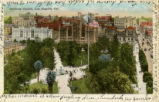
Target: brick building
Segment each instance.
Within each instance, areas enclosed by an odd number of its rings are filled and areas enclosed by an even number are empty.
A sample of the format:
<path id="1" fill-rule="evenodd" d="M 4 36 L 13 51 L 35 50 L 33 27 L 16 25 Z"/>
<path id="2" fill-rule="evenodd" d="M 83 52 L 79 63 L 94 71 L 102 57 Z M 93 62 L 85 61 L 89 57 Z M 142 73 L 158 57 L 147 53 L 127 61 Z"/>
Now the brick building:
<path id="1" fill-rule="evenodd" d="M 90 43 L 92 43 L 96 42 L 97 35 L 98 33 L 98 29 L 93 28 L 89 29 L 89 28 L 82 19 L 82 17 L 74 17 L 70 18 L 64 17 L 60 17 L 55 19 L 54 18 L 54 22 L 43 23 L 41 22 L 37 24 L 37 27 L 48 27 L 49 29 L 53 29 L 54 31 L 54 35 L 57 36 L 53 38 L 56 40 L 63 41 L 77 41 L 79 43 L 87 43 L 88 30 L 89 32 Z"/>

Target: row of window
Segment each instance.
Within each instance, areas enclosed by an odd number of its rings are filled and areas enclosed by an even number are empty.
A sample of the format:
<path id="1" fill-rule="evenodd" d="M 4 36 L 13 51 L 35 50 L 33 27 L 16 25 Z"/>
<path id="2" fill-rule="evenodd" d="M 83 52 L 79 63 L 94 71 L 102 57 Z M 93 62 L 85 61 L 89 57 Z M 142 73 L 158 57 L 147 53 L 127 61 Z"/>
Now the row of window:
<path id="1" fill-rule="evenodd" d="M 34 30 L 32 30 L 31 33 L 31 37 L 34 38 Z M 20 37 L 23 37 L 23 31 L 20 31 Z M 27 35 L 28 35 L 28 34 L 27 33 Z"/>
<path id="2" fill-rule="evenodd" d="M 123 39 L 124 42 L 125 40 L 126 42 L 126 38 L 121 38 L 118 38 L 119 41 L 122 41 L 122 40 Z M 133 41 L 135 39 L 131 38 L 127 38 L 128 41 Z M 114 38 L 109 38 L 111 40 Z"/>

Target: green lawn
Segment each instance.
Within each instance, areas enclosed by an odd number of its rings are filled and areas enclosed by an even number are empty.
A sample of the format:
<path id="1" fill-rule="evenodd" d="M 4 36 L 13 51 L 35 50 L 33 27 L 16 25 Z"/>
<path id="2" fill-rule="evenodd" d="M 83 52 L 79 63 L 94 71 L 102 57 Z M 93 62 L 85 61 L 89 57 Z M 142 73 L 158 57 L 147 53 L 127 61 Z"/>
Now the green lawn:
<path id="1" fill-rule="evenodd" d="M 75 63 L 75 67 L 76 66 L 86 65 L 87 63 L 87 56 L 86 52 L 81 52 L 81 53 L 78 57 L 78 59 L 77 57 L 74 63 Z"/>
<path id="2" fill-rule="evenodd" d="M 90 86 L 90 81 L 91 77 L 90 74 L 88 73 L 88 69 L 83 70 L 88 74 L 90 75 L 87 76 L 89 77 L 81 78 L 82 79 L 72 81 L 72 87 L 76 87 L 74 86 L 78 87 L 77 90 L 73 90 L 71 87 L 71 83 L 69 83 L 69 85 L 71 89 L 72 93 L 76 93 L 85 94 L 93 93 L 93 91 L 91 87 Z"/>
<path id="3" fill-rule="evenodd" d="M 29 89 L 30 93 L 44 93 L 42 94 L 47 93 L 48 93 L 48 85 L 43 84 L 40 82 L 33 84 L 29 86 Z M 57 83 L 56 81 L 53 85 L 53 93 L 57 94 L 58 92 L 58 88 Z"/>

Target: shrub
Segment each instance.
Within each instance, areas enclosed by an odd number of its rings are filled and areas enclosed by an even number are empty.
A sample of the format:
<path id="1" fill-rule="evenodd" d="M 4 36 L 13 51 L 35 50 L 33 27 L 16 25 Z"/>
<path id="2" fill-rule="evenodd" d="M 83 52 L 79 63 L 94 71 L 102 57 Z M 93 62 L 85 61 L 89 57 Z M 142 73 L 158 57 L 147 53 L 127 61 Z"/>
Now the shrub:
<path id="1" fill-rule="evenodd" d="M 32 93 L 36 94 L 40 93 L 40 89 L 36 87 L 34 87 L 29 91 Z"/>
<path id="2" fill-rule="evenodd" d="M 146 87 L 147 93 L 151 94 L 153 91 L 153 81 L 152 74 L 148 72 L 144 72 L 143 79 L 144 82 L 146 82 Z"/>
<path id="3" fill-rule="evenodd" d="M 42 89 L 42 93 L 48 93 L 48 91 L 47 87 L 43 87 Z"/>
<path id="4" fill-rule="evenodd" d="M 144 53 L 141 49 L 139 52 L 139 58 L 141 66 L 142 71 L 144 72 L 148 71 L 148 65 L 145 54 Z"/>
<path id="5" fill-rule="evenodd" d="M 148 81 L 146 85 L 146 89 L 148 94 L 154 93 L 153 92 L 153 81 Z"/>

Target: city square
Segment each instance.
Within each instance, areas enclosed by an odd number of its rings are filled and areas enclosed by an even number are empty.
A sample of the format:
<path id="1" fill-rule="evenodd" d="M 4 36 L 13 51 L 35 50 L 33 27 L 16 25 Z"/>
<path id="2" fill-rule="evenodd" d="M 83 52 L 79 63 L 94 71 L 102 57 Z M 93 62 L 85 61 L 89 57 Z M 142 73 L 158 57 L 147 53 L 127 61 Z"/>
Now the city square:
<path id="1" fill-rule="evenodd" d="M 34 12 L 28 11 L 24 13 L 20 12 L 16 14 L 8 15 L 6 14 L 4 21 L 4 86 L 4 92 L 7 94 L 27 93 L 42 94 L 46 93 L 57 94 L 90 94 L 94 93 L 101 94 L 99 93 L 110 94 L 153 94 L 153 80 L 152 76 L 153 68 L 153 25 L 152 14 L 148 9 L 145 14 L 140 12 L 140 16 L 136 16 L 130 9 L 130 13 L 126 15 L 129 11 L 125 11 L 125 15 L 121 13 L 123 9 L 122 6 L 114 8 L 114 10 L 108 12 L 102 13 L 97 10 L 84 12 L 83 8 L 67 15 L 66 15 L 64 11 L 60 11 L 56 14 L 40 12 Z M 70 12 L 75 8 L 69 7 Z M 139 3 L 139 7 L 144 6 Z M 114 14 L 115 11 L 119 13 Z"/>

